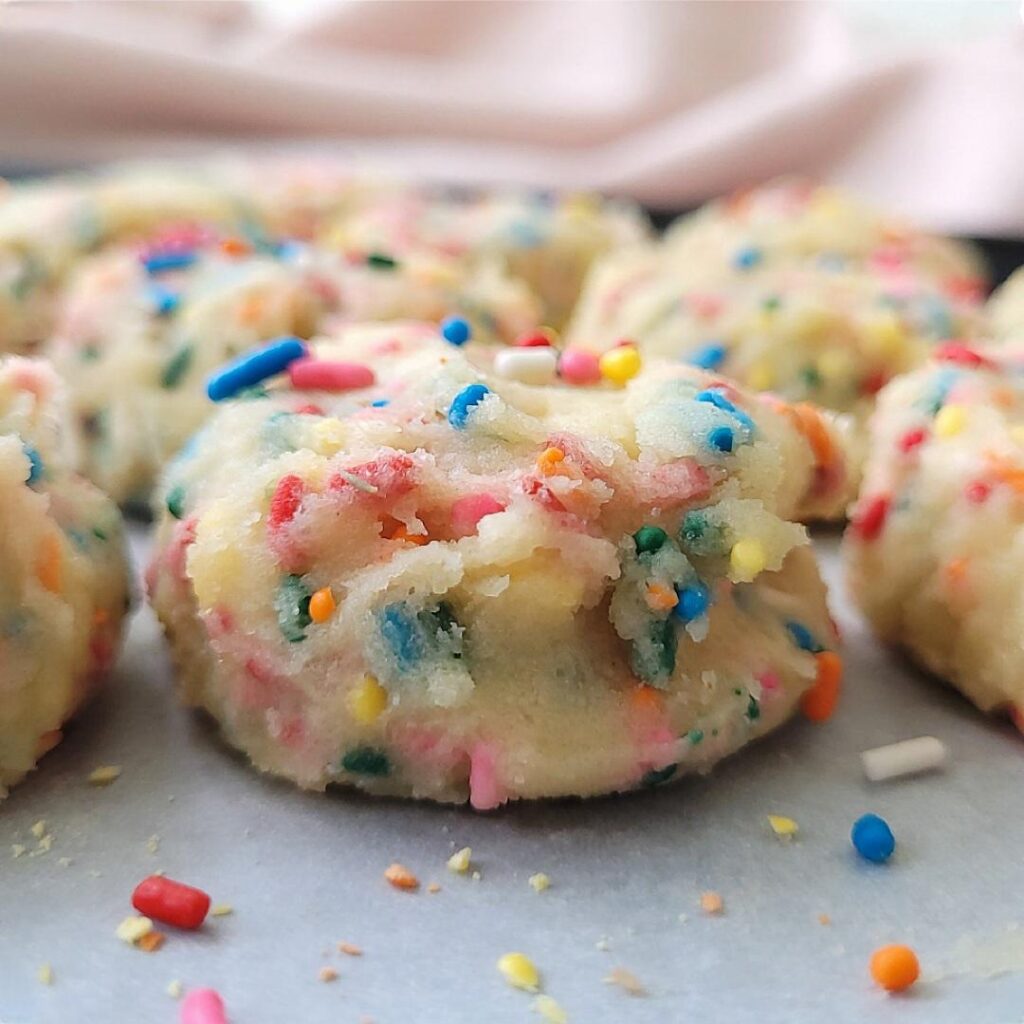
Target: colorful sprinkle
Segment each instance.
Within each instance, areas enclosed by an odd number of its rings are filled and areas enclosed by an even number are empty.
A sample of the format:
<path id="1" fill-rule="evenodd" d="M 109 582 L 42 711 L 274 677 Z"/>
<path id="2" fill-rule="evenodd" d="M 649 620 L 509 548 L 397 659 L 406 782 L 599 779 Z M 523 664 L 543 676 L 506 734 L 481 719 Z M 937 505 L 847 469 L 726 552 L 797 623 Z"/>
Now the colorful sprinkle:
<path id="1" fill-rule="evenodd" d="M 212 376 L 207 383 L 207 396 L 216 402 L 231 398 L 247 388 L 253 387 L 286 370 L 289 365 L 307 354 L 306 345 L 297 337 L 285 337 L 247 353 Z"/>
<path id="2" fill-rule="evenodd" d="M 811 688 L 803 694 L 800 705 L 802 713 L 808 720 L 819 723 L 828 720 L 832 715 L 838 702 L 842 681 L 843 665 L 840 656 L 834 652 L 822 650 L 815 655 L 817 668 L 815 681 Z"/>
<path id="3" fill-rule="evenodd" d="M 823 650 L 822 646 L 818 643 L 809 629 L 801 623 L 791 620 L 785 623 L 786 629 L 795 645 L 802 650 L 807 652 L 816 653 Z"/>
<path id="4" fill-rule="evenodd" d="M 392 257 L 386 254 L 378 252 L 372 252 L 367 254 L 365 262 L 367 266 L 375 269 L 386 270 L 395 270 L 398 266 L 398 261 Z"/>
<path id="5" fill-rule="evenodd" d="M 760 249 L 753 247 L 745 247 L 737 251 L 734 255 L 733 260 L 733 264 L 736 269 L 743 270 L 749 270 L 756 266 L 761 262 L 763 254 Z"/>
<path id="6" fill-rule="evenodd" d="M 451 316 L 446 318 L 441 322 L 440 331 L 443 338 L 449 343 L 460 348 L 472 339 L 472 327 L 466 319 L 456 316 Z"/>
<path id="7" fill-rule="evenodd" d="M 177 387 L 188 371 L 193 360 L 194 350 L 192 346 L 186 344 L 173 355 L 164 368 L 161 375 L 161 388 L 170 389 Z"/>
<path id="8" fill-rule="evenodd" d="M 734 432 L 730 427 L 720 426 L 712 429 L 708 434 L 708 442 L 709 446 L 722 452 L 727 453 L 732 453 L 734 445 Z"/>
<path id="9" fill-rule="evenodd" d="M 191 989 L 185 996 L 181 1004 L 180 1015 L 180 1024 L 228 1024 L 227 1014 L 222 998 L 214 989 Z"/>
<path id="10" fill-rule="evenodd" d="M 205 892 L 161 875 L 153 875 L 140 882 L 133 892 L 131 901 L 134 908 L 147 917 L 186 930 L 194 930 L 201 926 L 209 910 L 211 899 Z"/>
<path id="11" fill-rule="evenodd" d="M 577 347 L 569 347 L 562 352 L 558 364 L 559 375 L 570 384 L 580 386 L 597 384 L 602 378 L 599 355 L 589 350 Z"/>
<path id="12" fill-rule="evenodd" d="M 186 496 L 184 485 L 180 484 L 175 484 L 168 492 L 166 498 L 166 506 L 169 513 L 175 519 L 181 520 L 184 515 L 184 507 Z"/>
<path id="13" fill-rule="evenodd" d="M 888 495 L 878 495 L 873 497 L 862 499 L 851 520 L 851 531 L 864 542 L 870 542 L 878 538 L 883 530 L 890 510 L 891 500 Z"/>
<path id="14" fill-rule="evenodd" d="M 877 949 L 872 955 L 870 961 L 870 973 L 873 980 L 882 988 L 889 992 L 900 992 L 909 988 L 919 979 L 920 967 L 917 956 L 911 948 L 903 945 L 890 945 Z"/>
<path id="15" fill-rule="evenodd" d="M 291 644 L 305 640 L 307 628 L 312 621 L 309 611 L 311 595 L 301 576 L 290 574 L 282 576 L 274 601 L 274 605 L 281 633 Z"/>
<path id="16" fill-rule="evenodd" d="M 934 434 L 940 438 L 947 439 L 956 435 L 963 431 L 967 423 L 967 411 L 962 405 L 952 404 L 947 404 L 936 414 L 933 425 Z"/>
<path id="17" fill-rule="evenodd" d="M 385 879 L 394 888 L 405 891 L 414 891 L 419 888 L 419 879 L 408 868 L 397 862 L 391 864 L 384 872 Z"/>
<path id="18" fill-rule="evenodd" d="M 322 624 L 330 619 L 337 607 L 331 587 L 325 587 L 314 592 L 310 598 L 309 605 L 309 616 L 315 624 Z"/>
<path id="19" fill-rule="evenodd" d="M 947 760 L 947 749 L 940 739 L 929 736 L 923 736 L 864 751 L 860 755 L 864 773 L 871 782 L 879 782 L 921 773 L 941 768 Z"/>
<path id="20" fill-rule="evenodd" d="M 558 356 L 555 350 L 549 347 L 513 348 L 499 349 L 494 358 L 494 371 L 500 376 L 526 384 L 538 386 L 550 383 L 557 377 Z"/>
<path id="21" fill-rule="evenodd" d="M 685 623 L 691 622 L 706 614 L 711 603 L 711 593 L 708 587 L 700 582 L 677 589 L 678 603 L 675 607 L 675 615 Z"/>
<path id="22" fill-rule="evenodd" d="M 887 822 L 879 816 L 870 813 L 862 816 L 854 823 L 851 833 L 851 841 L 859 855 L 874 863 L 885 863 L 892 855 L 896 846 L 895 838 Z"/>
<path id="23" fill-rule="evenodd" d="M 374 372 L 368 365 L 350 362 L 321 360 L 310 357 L 302 357 L 290 363 L 288 373 L 291 386 L 297 390 L 318 390 L 332 392 L 342 392 L 372 386 L 376 380 Z"/>
<path id="24" fill-rule="evenodd" d="M 794 836 L 798 833 L 799 829 L 797 822 L 793 819 L 785 816 L 775 815 L 768 815 L 768 822 L 774 834 L 782 838 L 790 838 Z"/>
<path id="25" fill-rule="evenodd" d="M 507 983 L 512 987 L 532 992 L 537 992 L 540 985 L 540 978 L 538 970 L 531 960 L 524 953 L 512 952 L 501 956 L 497 962 L 497 968 Z"/>
<path id="26" fill-rule="evenodd" d="M 44 474 L 44 464 L 40 454 L 37 449 L 23 442 L 22 445 L 24 453 L 29 462 L 29 473 L 26 482 L 30 487 L 40 481 Z"/>
<path id="27" fill-rule="evenodd" d="M 449 519 L 453 533 L 458 537 L 470 536 L 476 533 L 481 519 L 504 511 L 506 506 L 502 501 L 487 492 L 465 496 L 456 500 L 450 508 Z"/>
<path id="28" fill-rule="evenodd" d="M 529 332 L 519 336 L 514 343 L 515 346 L 521 348 L 551 347 L 554 343 L 550 334 L 540 330 L 539 331 Z"/>
<path id="29" fill-rule="evenodd" d="M 633 538 L 636 549 L 638 555 L 655 553 L 661 549 L 669 537 L 665 530 L 656 526 L 644 525 L 634 533 Z"/>
<path id="30" fill-rule="evenodd" d="M 598 365 L 601 376 L 612 383 L 621 386 L 634 377 L 640 372 L 642 361 L 638 350 L 634 345 L 629 344 L 617 346 L 602 354 L 599 359 Z"/>
<path id="31" fill-rule="evenodd" d="M 352 692 L 349 699 L 353 716 L 359 724 L 367 725 L 377 720 L 387 708 L 389 700 L 388 692 L 374 676 L 366 675 L 361 682 Z"/>
<path id="32" fill-rule="evenodd" d="M 474 383 L 461 390 L 454 398 L 449 409 L 448 416 L 449 423 L 457 429 L 465 429 L 471 410 L 483 401 L 490 391 L 484 384 Z"/>
<path id="33" fill-rule="evenodd" d="M 767 562 L 767 557 L 762 543 L 757 538 L 742 538 L 733 545 L 730 552 L 730 563 L 734 576 L 738 582 L 750 582 L 766 568 Z"/>
<path id="34" fill-rule="evenodd" d="M 385 752 L 374 747 L 362 746 L 349 751 L 344 755 L 341 761 L 341 766 L 343 770 L 350 773 L 376 777 L 389 775 L 391 768 L 390 760 Z"/>
<path id="35" fill-rule="evenodd" d="M 188 268 L 197 261 L 197 255 L 194 251 L 183 250 L 179 251 L 166 251 L 153 253 L 143 257 L 142 261 L 147 274 L 155 276 L 168 271 Z"/>

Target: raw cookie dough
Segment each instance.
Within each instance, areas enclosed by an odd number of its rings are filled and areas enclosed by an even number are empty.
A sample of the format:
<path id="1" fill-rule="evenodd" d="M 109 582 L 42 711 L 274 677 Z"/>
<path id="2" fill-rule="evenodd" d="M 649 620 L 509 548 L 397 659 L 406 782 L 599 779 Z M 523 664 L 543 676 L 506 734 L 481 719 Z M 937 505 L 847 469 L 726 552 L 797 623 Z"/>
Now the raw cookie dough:
<path id="1" fill-rule="evenodd" d="M 705 768 L 786 720 L 801 703 L 810 718 L 826 719 L 836 699 L 841 668 L 820 578 L 803 528 L 789 520 L 791 453 L 802 449 L 786 416 L 698 371 L 679 366 L 643 373 L 619 388 L 526 385 L 481 368 L 488 356 L 442 343 L 426 325 L 374 325 L 316 341 L 286 372 L 292 379 L 307 379 L 373 351 L 377 385 L 345 396 L 289 389 L 278 376 L 264 398 L 229 401 L 168 470 L 161 489 L 164 510 L 146 583 L 175 655 L 184 702 L 207 710 L 257 767 L 315 790 L 339 782 L 373 792 L 461 802 L 486 810 L 511 799 L 596 794 L 654 784 Z M 283 357 L 277 348 L 215 380 L 217 395 L 252 382 L 254 368 Z"/>
<path id="2" fill-rule="evenodd" d="M 998 339 L 1024 338 L 1024 268 L 1019 268 L 991 296 L 987 308 L 992 336 Z"/>
<path id="3" fill-rule="evenodd" d="M 62 726 L 91 694 L 115 658 L 128 601 L 128 569 L 122 541 L 120 516 L 114 504 L 94 487 L 68 470 L 62 451 L 61 429 L 55 402 L 56 376 L 47 364 L 8 356 L 0 362 L 0 665 L 0 798 L 35 765 L 39 758 L 60 741 Z"/>
<path id="4" fill-rule="evenodd" d="M 1024 345 L 1010 343 L 986 348 L 950 345 L 925 367 L 893 381 L 881 393 L 870 427 L 870 449 L 862 492 L 844 543 L 851 590 L 881 639 L 905 649 L 918 662 L 958 688 L 983 711 L 1008 710 L 1024 728 L 1024 527 Z"/>
<path id="5" fill-rule="evenodd" d="M 299 244 L 262 242 L 255 251 L 250 244 L 209 227 L 167 231 L 146 245 L 116 247 L 86 259 L 71 279 L 48 352 L 67 381 L 78 435 L 78 468 L 120 502 L 145 501 L 158 471 L 212 412 L 203 390 L 207 375 L 227 359 L 278 334 L 310 337 L 331 316 L 339 320 L 466 317 L 478 340 L 510 339 L 538 324 L 539 310 L 530 290 L 495 267 L 466 268 L 438 255 L 384 263 L 318 253 Z"/>

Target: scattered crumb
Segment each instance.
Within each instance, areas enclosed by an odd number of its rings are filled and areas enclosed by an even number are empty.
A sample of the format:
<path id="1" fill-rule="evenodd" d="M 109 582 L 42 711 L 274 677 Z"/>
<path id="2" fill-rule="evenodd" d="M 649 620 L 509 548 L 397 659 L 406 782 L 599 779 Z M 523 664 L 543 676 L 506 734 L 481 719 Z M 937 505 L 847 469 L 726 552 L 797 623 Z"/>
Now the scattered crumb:
<path id="1" fill-rule="evenodd" d="M 384 873 L 385 879 L 395 888 L 407 891 L 413 891 L 419 888 L 419 880 L 410 870 L 401 864 L 396 862 L 390 865 Z"/>
<path id="2" fill-rule="evenodd" d="M 770 826 L 775 835 L 781 838 L 787 839 L 791 838 L 797 834 L 799 829 L 797 822 L 791 818 L 783 816 L 769 814 L 768 821 Z"/>
<path id="3" fill-rule="evenodd" d="M 830 916 L 826 913 L 820 913 L 817 918 L 819 924 L 823 926 L 828 926 L 832 924 L 832 920 Z"/>
<path id="4" fill-rule="evenodd" d="M 37 969 L 37 979 L 41 985 L 52 986 L 54 982 L 54 973 L 52 967 L 49 963 L 44 963 Z"/>
<path id="5" fill-rule="evenodd" d="M 52 833 L 45 833 L 38 841 L 36 849 L 30 852 L 29 856 L 33 857 L 47 853 L 51 850 L 54 840 Z"/>
<path id="6" fill-rule="evenodd" d="M 541 994 L 537 997 L 532 1004 L 531 1008 L 550 1024 L 568 1024 L 568 1016 L 566 1012 L 556 1000 L 549 996 Z"/>
<path id="7" fill-rule="evenodd" d="M 611 942 L 607 937 L 603 937 L 595 943 L 595 948 L 600 951 L 610 951 L 611 947 Z"/>
<path id="8" fill-rule="evenodd" d="M 42 839 L 46 833 L 46 824 L 45 820 L 40 819 L 32 825 L 30 830 L 32 835 L 38 840 Z"/>
<path id="9" fill-rule="evenodd" d="M 441 886 L 435 882 L 431 882 L 427 887 L 427 891 L 431 894 L 435 894 L 441 891 Z"/>
<path id="10" fill-rule="evenodd" d="M 27 849 L 24 845 L 16 843 L 11 845 L 12 858 L 16 859 L 24 855 Z"/>
<path id="11" fill-rule="evenodd" d="M 327 966 L 322 966 L 318 972 L 318 980 L 325 983 L 333 982 L 338 979 L 339 975 L 337 971 L 333 967 Z"/>
<path id="12" fill-rule="evenodd" d="M 474 870 L 471 875 L 472 881 L 479 882 L 482 878 L 481 872 L 478 870 Z"/>
<path id="13" fill-rule="evenodd" d="M 153 834 L 146 842 L 146 847 L 149 853 L 155 855 L 159 850 L 161 839 L 159 835 Z"/>
<path id="14" fill-rule="evenodd" d="M 157 951 L 164 943 L 166 939 L 165 934 L 155 930 L 151 930 L 139 938 L 136 944 L 138 948 L 148 953 Z"/>
<path id="15" fill-rule="evenodd" d="M 647 996 L 647 990 L 637 978 L 629 971 L 620 967 L 616 967 L 603 979 L 606 984 L 616 985 L 632 996 Z"/>
<path id="16" fill-rule="evenodd" d="M 700 906 L 702 911 L 708 915 L 720 915 L 724 913 L 724 902 L 720 894 L 715 891 L 704 891 L 700 897 Z"/>
<path id="17" fill-rule="evenodd" d="M 58 865 L 63 868 L 69 868 L 73 862 L 72 858 L 64 856 L 58 859 Z"/>
<path id="18" fill-rule="evenodd" d="M 470 847 L 465 847 L 452 854 L 447 861 L 447 867 L 449 871 L 459 874 L 464 874 L 468 872 L 470 868 L 472 851 Z"/>
<path id="19" fill-rule="evenodd" d="M 363 955 L 363 951 L 361 947 L 355 945 L 347 942 L 338 942 L 337 947 L 338 951 L 349 956 L 359 957 Z"/>
<path id="20" fill-rule="evenodd" d="M 175 979 L 168 983 L 166 990 L 166 994 L 173 999 L 180 999 L 183 994 L 184 989 L 183 984 L 180 980 Z"/>
<path id="21" fill-rule="evenodd" d="M 233 914 L 234 910 L 233 906 L 231 904 L 223 903 L 216 903 L 210 909 L 209 914 L 214 917 L 224 917 Z"/>
<path id="22" fill-rule="evenodd" d="M 535 993 L 540 989 L 540 973 L 531 959 L 521 952 L 511 952 L 503 955 L 497 961 L 497 969 L 507 983 L 512 987 Z"/>
<path id="23" fill-rule="evenodd" d="M 548 889 L 551 885 L 551 881 L 548 875 L 544 873 L 535 873 L 529 877 L 528 882 L 535 892 L 539 893 Z"/>
<path id="24" fill-rule="evenodd" d="M 681 924 L 685 924 L 689 919 L 689 915 L 685 913 L 680 913 L 678 916 L 678 922 Z"/>
<path id="25" fill-rule="evenodd" d="M 141 916 L 129 916 L 124 919 L 115 930 L 116 937 L 127 944 L 134 945 L 153 930 L 153 923 L 149 918 Z"/>
<path id="26" fill-rule="evenodd" d="M 115 765 L 108 765 L 104 766 L 99 766 L 89 773 L 87 780 L 90 785 L 96 787 L 105 787 L 110 785 L 118 779 L 122 772 L 121 766 Z"/>

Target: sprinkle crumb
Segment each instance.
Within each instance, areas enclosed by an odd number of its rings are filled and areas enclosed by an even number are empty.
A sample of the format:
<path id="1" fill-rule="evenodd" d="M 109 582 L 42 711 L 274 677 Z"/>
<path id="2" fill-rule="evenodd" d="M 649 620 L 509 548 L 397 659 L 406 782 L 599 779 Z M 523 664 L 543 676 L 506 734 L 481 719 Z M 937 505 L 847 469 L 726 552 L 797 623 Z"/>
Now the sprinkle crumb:
<path id="1" fill-rule="evenodd" d="M 33 824 L 30 829 L 31 833 L 37 840 L 41 840 L 46 833 L 46 824 L 45 820 L 40 819 Z"/>
<path id="2" fill-rule="evenodd" d="M 150 836 L 146 843 L 146 847 L 149 853 L 155 855 L 159 850 L 161 839 L 159 835 L 155 834 Z"/>
<path id="3" fill-rule="evenodd" d="M 217 903 L 212 906 L 209 912 L 212 917 L 224 917 L 233 914 L 234 910 L 233 905 L 226 903 Z"/>
<path id="4" fill-rule="evenodd" d="M 440 892 L 442 887 L 437 882 L 431 882 L 427 887 L 428 893 L 433 894 Z"/>
<path id="5" fill-rule="evenodd" d="M 41 985 L 52 986 L 54 982 L 54 973 L 52 967 L 49 963 L 44 963 L 37 969 L 37 979 Z"/>
<path id="6" fill-rule="evenodd" d="M 820 913 L 817 918 L 819 924 L 823 926 L 828 926 L 832 924 L 832 920 L 830 916 L 826 913 Z"/>
<path id="7" fill-rule="evenodd" d="M 706 891 L 701 894 L 700 901 L 701 910 L 708 915 L 716 916 L 724 913 L 724 902 L 720 894 L 715 891 Z"/>
<path id="8" fill-rule="evenodd" d="M 449 871 L 459 874 L 465 874 L 470 870 L 472 852 L 471 848 L 467 846 L 457 851 L 450 856 L 447 861 L 447 867 Z"/>
<path id="9" fill-rule="evenodd" d="M 356 957 L 364 955 L 361 947 L 347 942 L 338 942 L 337 947 L 338 951 L 346 955 Z"/>
<path id="10" fill-rule="evenodd" d="M 173 999 L 180 999 L 183 994 L 184 989 L 183 984 L 180 980 L 175 979 L 168 983 L 166 990 L 166 994 Z"/>
<path id="11" fill-rule="evenodd" d="M 541 994 L 533 1002 L 531 1008 L 550 1024 L 568 1024 L 568 1015 L 561 1005 L 550 996 Z"/>
<path id="12" fill-rule="evenodd" d="M 548 889 L 551 885 L 551 881 L 548 875 L 544 873 L 535 873 L 529 877 L 528 882 L 535 892 L 540 893 Z"/>
<path id="13" fill-rule="evenodd" d="M 166 940 L 166 936 L 162 933 L 153 929 L 139 938 L 136 944 L 138 948 L 147 953 L 159 950 Z"/>
<path id="14" fill-rule="evenodd" d="M 603 937 L 595 943 L 595 948 L 600 951 L 605 952 L 610 951 L 611 947 L 611 942 L 607 937 Z"/>
<path id="15" fill-rule="evenodd" d="M 395 888 L 407 891 L 415 891 L 419 886 L 419 880 L 410 870 L 403 865 L 397 862 L 390 865 L 384 873 L 385 879 Z"/>
<path id="16" fill-rule="evenodd" d="M 96 787 L 105 787 L 110 785 L 118 779 L 122 773 L 122 768 L 118 765 L 107 765 L 100 766 L 91 771 L 87 777 L 89 785 Z"/>
<path id="17" fill-rule="evenodd" d="M 142 916 L 129 916 L 122 920 L 115 931 L 116 937 L 127 944 L 132 945 L 136 944 L 145 936 L 153 930 L 153 923 L 149 918 Z"/>
<path id="18" fill-rule="evenodd" d="M 638 978 L 629 971 L 620 967 L 615 967 L 604 980 L 606 984 L 616 985 L 631 996 L 647 996 L 647 991 Z"/>
<path id="19" fill-rule="evenodd" d="M 681 924 L 685 924 L 689 919 L 689 915 L 685 913 L 680 913 L 678 916 L 678 922 Z"/>
<path id="20" fill-rule="evenodd" d="M 784 816 L 770 814 L 767 816 L 770 827 L 776 836 L 783 839 L 789 839 L 795 836 L 799 832 L 799 827 L 796 821 L 791 818 Z"/>
<path id="21" fill-rule="evenodd" d="M 482 878 L 482 873 L 478 870 L 474 870 L 471 874 L 471 879 L 476 882 L 479 882 Z"/>
<path id="22" fill-rule="evenodd" d="M 338 972 L 333 967 L 327 966 L 322 966 L 318 972 L 318 980 L 325 983 L 335 982 L 339 976 Z"/>

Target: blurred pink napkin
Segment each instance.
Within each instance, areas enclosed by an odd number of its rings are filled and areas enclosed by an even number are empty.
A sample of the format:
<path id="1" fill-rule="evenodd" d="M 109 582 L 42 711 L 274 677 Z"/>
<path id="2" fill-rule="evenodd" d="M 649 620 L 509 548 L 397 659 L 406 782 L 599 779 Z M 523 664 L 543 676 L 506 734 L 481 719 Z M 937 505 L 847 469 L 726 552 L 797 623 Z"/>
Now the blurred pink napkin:
<path id="1" fill-rule="evenodd" d="M 517 182 L 546 187 L 588 187 L 625 194 L 664 208 L 690 205 L 739 185 L 785 172 L 809 173 L 844 184 L 940 229 L 992 234 L 1024 233 L 1024 31 L 1019 24 L 998 35 L 940 47 L 864 48 L 834 5 L 822 3 L 475 2 L 343 2 L 314 5 L 304 17 L 268 20 L 259 7 L 241 2 L 0 3 L 0 166 L 37 167 L 128 156 L 187 155 L 234 147 L 337 152 L 388 171 L 460 182 Z"/>

